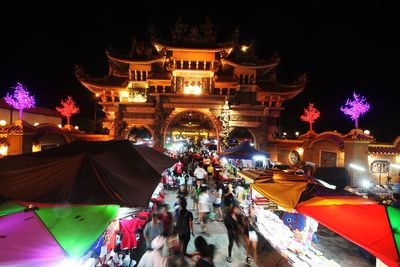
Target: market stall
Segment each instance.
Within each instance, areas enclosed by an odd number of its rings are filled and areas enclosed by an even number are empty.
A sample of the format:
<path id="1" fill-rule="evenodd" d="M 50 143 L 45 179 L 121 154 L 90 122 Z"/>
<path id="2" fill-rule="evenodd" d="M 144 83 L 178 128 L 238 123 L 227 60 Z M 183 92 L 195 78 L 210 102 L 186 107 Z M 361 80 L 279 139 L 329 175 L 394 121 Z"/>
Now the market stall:
<path id="1" fill-rule="evenodd" d="M 239 175 L 250 183 L 251 191 L 251 199 L 257 219 L 257 227 L 260 235 L 272 245 L 288 262 L 294 266 L 339 266 L 338 263 L 323 256 L 324 253 L 315 248 L 313 241 L 313 237 L 318 227 L 318 222 L 310 217 L 305 216 L 294 211 L 304 192 L 311 196 L 317 186 L 321 186 L 318 182 L 308 178 L 307 176 L 294 174 L 290 172 L 278 170 L 243 170 Z"/>
<path id="2" fill-rule="evenodd" d="M 227 149 L 223 152 L 219 154 L 222 160 L 222 170 L 219 174 L 220 180 L 225 181 L 231 181 L 234 179 L 238 178 L 238 172 L 244 169 L 253 169 L 258 168 L 265 169 L 268 165 L 269 160 L 270 156 L 268 153 L 255 149 L 248 141 L 244 141 L 238 146 L 231 148 Z"/>
<path id="3" fill-rule="evenodd" d="M 389 206 L 382 205 L 373 200 L 358 197 L 338 196 L 325 196 L 323 197 L 315 197 L 305 202 L 300 203 L 296 209 L 303 214 L 312 217 L 328 228 L 348 239 L 366 250 L 388 266 L 400 266 L 400 210 Z"/>
<path id="4" fill-rule="evenodd" d="M 118 205 L 75 205 L 40 203 L 32 203 L 13 201 L 9 201 L 0 205 L 0 266 L 82 266 L 89 261 L 94 263 L 94 260 L 89 260 L 89 257 L 85 257 L 93 244 L 117 216 L 119 207 Z"/>
<path id="5" fill-rule="evenodd" d="M 312 236 L 315 231 L 318 224 L 316 221 L 310 218 L 306 218 L 303 225 L 295 221 L 296 215 L 292 215 L 293 220 L 292 224 L 285 223 L 274 211 L 255 205 L 255 214 L 257 217 L 257 227 L 259 232 L 271 245 L 275 249 L 293 266 L 341 266 L 335 262 L 324 257 L 322 252 L 314 248 L 312 244 Z M 288 222 L 290 218 L 286 218 Z"/>
<path id="6" fill-rule="evenodd" d="M 77 204 L 117 204 L 121 206 L 136 207 L 146 207 L 153 192 L 160 180 L 162 170 L 172 165 L 176 161 L 148 147 L 134 146 L 128 140 L 118 141 L 90 142 L 78 141 L 56 148 L 39 152 L 5 157 L 0 160 L 0 195 L 6 198 L 27 201 L 58 203 L 66 202 Z"/>

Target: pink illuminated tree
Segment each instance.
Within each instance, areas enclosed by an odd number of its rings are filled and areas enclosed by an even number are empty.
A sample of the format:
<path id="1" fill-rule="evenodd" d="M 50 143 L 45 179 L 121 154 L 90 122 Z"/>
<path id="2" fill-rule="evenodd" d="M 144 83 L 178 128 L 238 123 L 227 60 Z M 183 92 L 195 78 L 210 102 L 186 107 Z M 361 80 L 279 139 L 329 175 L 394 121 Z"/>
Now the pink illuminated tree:
<path id="1" fill-rule="evenodd" d="M 13 95 L 11 95 L 7 93 L 6 97 L 4 97 L 5 102 L 10 105 L 19 111 L 20 120 L 22 120 L 23 116 L 23 110 L 26 108 L 33 108 L 35 105 L 35 101 L 34 96 L 31 96 L 26 88 L 26 87 L 19 83 L 18 82 L 16 87 L 14 87 L 14 91 Z"/>
<path id="2" fill-rule="evenodd" d="M 353 94 L 354 100 L 347 99 L 345 106 L 340 108 L 343 113 L 347 115 L 353 120 L 355 121 L 355 128 L 358 129 L 358 119 L 360 115 L 362 115 L 368 111 L 369 111 L 370 107 L 369 103 L 367 103 L 365 97 L 358 95 L 354 92 Z"/>
<path id="3" fill-rule="evenodd" d="M 62 107 L 56 107 L 56 110 L 61 113 L 61 115 L 67 117 L 67 124 L 70 125 L 70 117 L 74 114 L 78 113 L 79 112 L 79 108 L 77 107 L 75 102 L 73 101 L 71 96 L 68 96 L 68 97 L 65 101 L 61 100 L 61 103 Z"/>
<path id="4" fill-rule="evenodd" d="M 315 108 L 313 103 L 309 103 L 309 105 L 304 111 L 303 115 L 300 116 L 300 119 L 305 122 L 308 122 L 310 127 L 311 132 L 312 130 L 312 126 L 315 120 L 320 117 L 320 112 L 319 110 Z"/>

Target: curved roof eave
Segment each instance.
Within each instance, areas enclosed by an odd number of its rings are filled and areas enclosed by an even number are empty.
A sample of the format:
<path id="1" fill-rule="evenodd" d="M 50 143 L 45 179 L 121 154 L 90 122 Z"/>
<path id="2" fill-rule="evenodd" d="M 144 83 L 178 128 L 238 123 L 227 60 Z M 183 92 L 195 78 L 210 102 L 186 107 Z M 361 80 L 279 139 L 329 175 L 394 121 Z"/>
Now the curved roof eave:
<path id="1" fill-rule="evenodd" d="M 109 51 L 106 51 L 106 56 L 107 54 L 108 59 L 122 63 L 129 64 L 151 64 L 156 62 L 163 61 L 165 60 L 165 56 L 163 55 L 158 56 L 153 58 L 142 60 L 125 59 L 117 57 L 118 56 L 112 55 L 113 54 Z"/>
<path id="2" fill-rule="evenodd" d="M 278 59 L 274 62 L 268 63 L 270 64 L 257 65 L 253 66 L 249 65 L 245 65 L 231 61 L 227 59 L 223 58 L 221 58 L 222 65 L 223 64 L 228 64 L 235 67 L 243 67 L 257 69 L 264 69 L 269 68 L 271 69 L 275 67 L 279 64 L 280 60 Z"/>
<path id="3" fill-rule="evenodd" d="M 182 46 L 182 47 L 164 44 L 158 41 L 153 40 L 152 43 L 155 48 L 158 52 L 164 49 L 170 50 L 181 51 L 199 51 L 212 52 L 216 52 L 227 51 L 228 55 L 233 49 L 233 46 L 231 45 L 226 45 L 219 47 L 218 46 L 209 48 L 204 48 L 198 47 L 200 48 L 190 47 L 186 47 Z M 162 49 L 158 49 L 158 47 L 160 48 Z"/>
<path id="4" fill-rule="evenodd" d="M 109 86 L 93 84 L 89 82 L 80 80 L 81 84 L 87 88 L 90 91 L 94 93 L 98 93 L 103 91 L 104 90 L 125 90 L 126 88 L 127 87 L 115 86 Z"/>

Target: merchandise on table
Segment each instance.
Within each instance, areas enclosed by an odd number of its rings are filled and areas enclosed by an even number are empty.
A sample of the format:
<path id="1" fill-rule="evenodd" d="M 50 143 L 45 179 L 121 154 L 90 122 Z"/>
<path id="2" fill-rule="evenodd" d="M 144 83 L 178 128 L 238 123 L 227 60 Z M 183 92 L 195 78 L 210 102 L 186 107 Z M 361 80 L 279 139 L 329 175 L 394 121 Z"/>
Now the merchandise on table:
<path id="1" fill-rule="evenodd" d="M 281 220 L 279 216 L 272 211 L 261 206 L 255 205 L 254 208 L 255 214 L 257 218 L 257 227 L 259 232 L 271 245 L 275 249 L 294 266 L 332 266 L 336 267 L 341 266 L 335 262 L 324 257 L 320 251 L 312 247 L 311 240 L 312 235 L 316 230 L 317 222 L 310 217 L 306 217 L 306 224 L 300 226 L 296 221 L 294 226 L 292 225 L 288 226 Z M 292 230 L 290 227 L 296 227 L 303 228 L 301 232 L 298 228 Z"/>

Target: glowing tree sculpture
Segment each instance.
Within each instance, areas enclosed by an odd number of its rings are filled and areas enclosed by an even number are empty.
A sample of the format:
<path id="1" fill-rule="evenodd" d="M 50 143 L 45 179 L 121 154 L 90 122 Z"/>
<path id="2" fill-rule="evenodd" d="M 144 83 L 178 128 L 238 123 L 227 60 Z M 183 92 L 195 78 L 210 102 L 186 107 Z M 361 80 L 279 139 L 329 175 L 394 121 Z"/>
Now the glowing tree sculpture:
<path id="1" fill-rule="evenodd" d="M 4 98 L 7 104 L 11 105 L 11 106 L 20 111 L 19 112 L 20 119 L 22 122 L 23 114 L 23 110 L 26 108 L 31 108 L 35 106 L 35 101 L 34 96 L 30 96 L 28 91 L 22 84 L 18 83 L 17 82 L 17 85 L 14 89 L 14 94 L 12 95 L 7 94 Z"/>
<path id="2" fill-rule="evenodd" d="M 310 126 L 310 130 L 312 131 L 312 126 L 315 120 L 320 117 L 320 113 L 319 110 L 314 107 L 314 104 L 309 103 L 309 105 L 306 110 L 305 108 L 304 110 L 304 114 L 300 116 L 300 119 L 305 122 L 308 122 Z"/>
<path id="3" fill-rule="evenodd" d="M 355 128 L 358 129 L 358 119 L 360 115 L 362 115 L 368 111 L 369 111 L 370 107 L 369 103 L 367 103 L 365 97 L 358 95 L 354 92 L 353 94 L 354 100 L 347 99 L 345 106 L 340 108 L 343 113 L 347 115 L 353 120 L 355 121 Z"/>
<path id="4" fill-rule="evenodd" d="M 56 107 L 56 110 L 61 113 L 61 115 L 67 117 L 67 124 L 70 125 L 70 119 L 71 115 L 75 114 L 79 112 L 79 108 L 74 104 L 77 104 L 73 101 L 71 96 L 68 96 L 67 100 L 66 98 L 66 101 L 61 100 L 61 103 L 62 107 Z"/>

